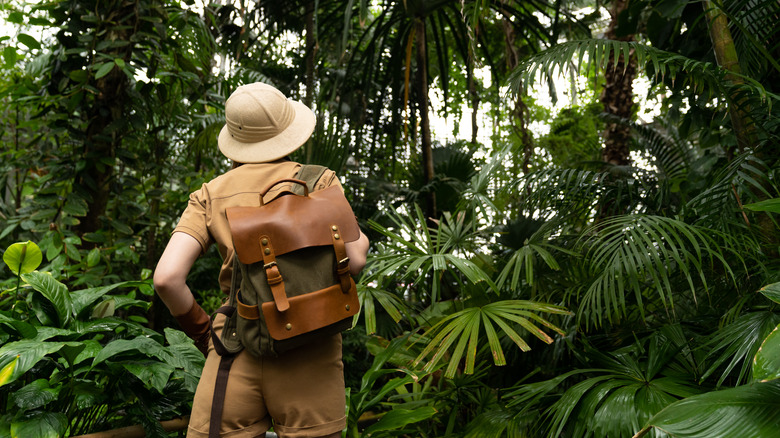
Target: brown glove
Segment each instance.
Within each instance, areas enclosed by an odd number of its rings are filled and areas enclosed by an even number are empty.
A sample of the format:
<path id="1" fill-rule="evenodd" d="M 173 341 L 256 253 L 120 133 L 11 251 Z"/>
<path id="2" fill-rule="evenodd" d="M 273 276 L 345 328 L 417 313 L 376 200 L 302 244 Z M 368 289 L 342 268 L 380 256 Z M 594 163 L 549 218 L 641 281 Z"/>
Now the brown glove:
<path id="1" fill-rule="evenodd" d="M 193 305 L 187 313 L 180 315 L 174 317 L 181 327 L 185 334 L 195 341 L 196 347 L 206 356 L 208 352 L 208 347 L 211 333 L 210 326 L 211 319 L 207 313 L 199 306 L 197 302 L 193 301 Z"/>

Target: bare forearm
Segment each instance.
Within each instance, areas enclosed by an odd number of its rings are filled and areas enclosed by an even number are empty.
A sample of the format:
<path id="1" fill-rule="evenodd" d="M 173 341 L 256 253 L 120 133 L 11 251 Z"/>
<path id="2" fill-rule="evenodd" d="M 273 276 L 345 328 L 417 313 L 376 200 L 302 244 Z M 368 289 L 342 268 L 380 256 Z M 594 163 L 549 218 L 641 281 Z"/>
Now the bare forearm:
<path id="1" fill-rule="evenodd" d="M 185 284 L 177 286 L 156 286 L 155 288 L 160 298 L 173 316 L 179 316 L 184 314 L 191 308 L 194 301 L 194 298 L 189 287 Z"/>

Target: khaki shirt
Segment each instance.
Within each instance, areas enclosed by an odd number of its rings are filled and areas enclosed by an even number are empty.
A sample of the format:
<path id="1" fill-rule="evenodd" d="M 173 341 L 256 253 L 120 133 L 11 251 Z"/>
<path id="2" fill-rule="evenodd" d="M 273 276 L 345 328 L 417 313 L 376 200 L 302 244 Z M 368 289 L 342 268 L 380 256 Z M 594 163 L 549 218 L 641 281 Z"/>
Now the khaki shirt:
<path id="1" fill-rule="evenodd" d="M 277 161 L 269 163 L 245 164 L 226 173 L 204 184 L 201 189 L 190 194 L 188 205 L 173 232 L 182 232 L 194 237 L 200 244 L 204 253 L 212 243 L 216 243 L 223 262 L 219 276 L 220 287 L 226 294 L 230 291 L 233 257 L 234 252 L 231 235 L 225 212 L 226 208 L 240 206 L 260 206 L 259 193 L 272 182 L 281 179 L 295 177 L 301 166 L 298 162 L 287 161 Z M 315 186 L 315 191 L 334 185 L 342 187 L 333 170 L 326 170 Z M 265 195 L 264 202 L 269 202 L 286 189 L 291 188 L 291 183 L 283 183 L 275 186 Z"/>

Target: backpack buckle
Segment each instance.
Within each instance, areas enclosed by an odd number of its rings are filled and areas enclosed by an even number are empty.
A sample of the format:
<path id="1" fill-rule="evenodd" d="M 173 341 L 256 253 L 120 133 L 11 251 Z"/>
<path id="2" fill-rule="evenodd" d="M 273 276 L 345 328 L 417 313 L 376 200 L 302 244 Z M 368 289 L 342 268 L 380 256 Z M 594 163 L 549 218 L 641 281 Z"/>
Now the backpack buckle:
<path id="1" fill-rule="evenodd" d="M 271 261 L 273 262 L 268 263 L 263 266 L 263 269 L 267 270 L 277 265 L 276 261 Z"/>

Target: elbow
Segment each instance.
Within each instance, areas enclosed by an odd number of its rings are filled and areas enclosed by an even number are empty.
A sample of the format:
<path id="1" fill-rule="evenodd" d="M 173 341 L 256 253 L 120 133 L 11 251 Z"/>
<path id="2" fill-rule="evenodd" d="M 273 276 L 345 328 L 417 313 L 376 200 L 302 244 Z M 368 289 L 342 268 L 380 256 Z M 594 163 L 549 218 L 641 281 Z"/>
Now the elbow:
<path id="1" fill-rule="evenodd" d="M 354 276 L 358 276 L 366 264 L 366 255 L 361 257 L 357 257 L 354 259 L 350 258 L 350 274 Z"/>
<path id="2" fill-rule="evenodd" d="M 158 266 L 153 275 L 153 283 L 155 291 L 161 296 L 164 296 L 175 290 L 178 283 L 178 280 L 174 274 L 168 270 L 165 269 Z"/>

